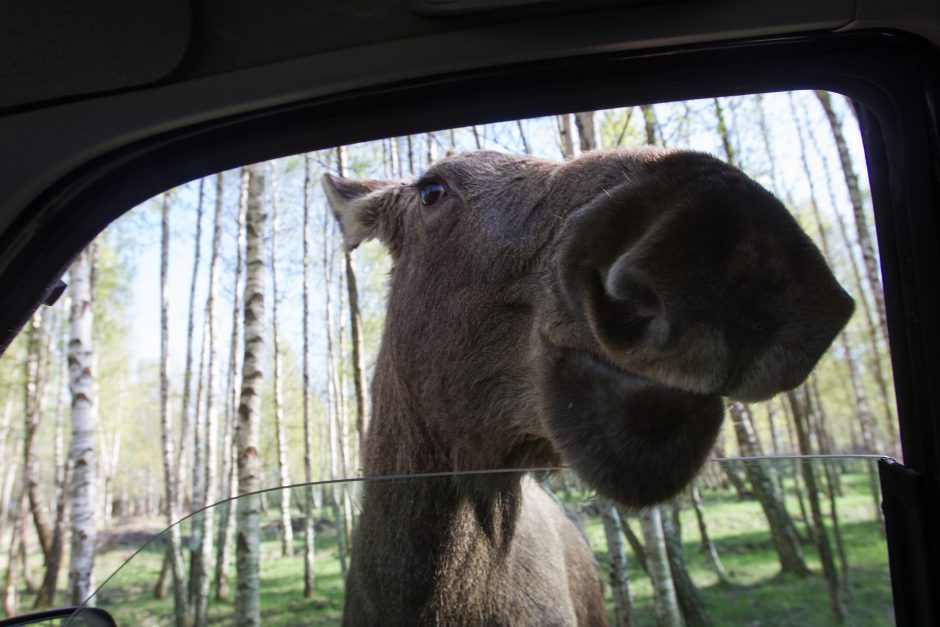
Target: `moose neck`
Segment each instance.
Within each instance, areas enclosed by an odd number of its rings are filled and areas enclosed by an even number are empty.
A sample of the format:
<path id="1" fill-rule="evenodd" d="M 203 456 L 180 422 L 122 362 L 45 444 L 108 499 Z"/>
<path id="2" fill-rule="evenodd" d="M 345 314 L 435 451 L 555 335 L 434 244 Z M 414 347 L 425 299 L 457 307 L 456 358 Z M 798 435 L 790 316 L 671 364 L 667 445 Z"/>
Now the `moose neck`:
<path id="1" fill-rule="evenodd" d="M 368 482 L 364 488 L 362 513 L 357 533 L 346 606 L 356 607 L 363 622 L 372 622 L 376 618 L 387 624 L 460 624 L 461 617 L 489 615 L 494 600 L 510 587 L 502 567 L 509 553 L 522 504 L 523 483 L 518 473 L 488 474 L 484 473 Z"/>
<path id="2" fill-rule="evenodd" d="M 533 334 L 531 313 L 524 304 L 507 302 L 494 294 L 492 286 L 464 283 L 439 294 L 415 293 L 411 286 L 429 284 L 421 269 L 394 269 L 384 336 L 377 359 L 372 387 L 372 418 L 366 440 L 364 473 L 371 476 L 533 467 L 559 463 L 557 454 L 541 432 L 538 415 L 533 412 L 538 403 L 528 356 L 528 343 Z M 511 291 L 518 297 L 521 287 Z"/>
<path id="3" fill-rule="evenodd" d="M 529 402 L 524 393 L 507 406 L 496 403 L 487 395 L 494 383 L 516 382 L 517 389 L 524 390 L 524 381 L 512 379 L 512 366 L 484 353 L 494 331 L 525 336 L 526 326 L 512 315 L 504 316 L 491 327 L 454 332 L 453 321 L 474 315 L 471 307 L 460 312 L 438 309 L 421 328 L 425 341 L 415 341 L 419 329 L 407 326 L 414 317 L 413 309 L 404 323 L 396 315 L 404 306 L 392 299 L 372 385 L 373 413 L 366 439 L 364 466 L 365 476 L 407 475 L 511 468 L 551 462 L 556 458 L 547 443 L 536 437 L 509 437 L 509 429 L 516 428 L 518 403 Z M 478 473 L 366 482 L 354 566 L 350 576 L 364 596 L 348 605 L 380 603 L 401 612 L 402 622 L 410 622 L 423 613 L 437 621 L 452 611 L 455 623 L 459 616 L 483 615 L 501 584 L 493 581 L 495 572 L 504 577 L 501 567 L 515 535 L 525 490 L 521 472 Z M 485 373 L 461 379 L 460 372 Z"/>

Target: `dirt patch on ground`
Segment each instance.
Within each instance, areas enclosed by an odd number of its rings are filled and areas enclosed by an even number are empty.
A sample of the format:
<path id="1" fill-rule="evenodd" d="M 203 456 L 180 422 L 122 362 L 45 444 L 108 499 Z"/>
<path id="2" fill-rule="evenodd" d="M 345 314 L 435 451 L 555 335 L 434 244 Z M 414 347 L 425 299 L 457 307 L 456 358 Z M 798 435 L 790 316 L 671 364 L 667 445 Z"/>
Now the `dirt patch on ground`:
<path id="1" fill-rule="evenodd" d="M 165 529 L 155 526 L 128 525 L 112 527 L 106 531 L 99 532 L 97 540 L 97 551 L 104 551 L 121 548 L 139 548 L 161 533 Z"/>

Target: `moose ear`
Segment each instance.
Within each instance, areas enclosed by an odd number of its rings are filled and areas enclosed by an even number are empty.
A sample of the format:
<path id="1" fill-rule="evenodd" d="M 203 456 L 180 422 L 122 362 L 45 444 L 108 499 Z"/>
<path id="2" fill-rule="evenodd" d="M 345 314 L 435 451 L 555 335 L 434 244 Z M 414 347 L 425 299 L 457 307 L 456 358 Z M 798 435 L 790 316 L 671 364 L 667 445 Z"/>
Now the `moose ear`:
<path id="1" fill-rule="evenodd" d="M 364 241 L 379 236 L 378 230 L 379 218 L 377 208 L 381 203 L 378 192 L 394 182 L 373 180 L 352 180 L 325 173 L 321 179 L 332 213 L 339 223 L 347 250 L 352 250 Z"/>

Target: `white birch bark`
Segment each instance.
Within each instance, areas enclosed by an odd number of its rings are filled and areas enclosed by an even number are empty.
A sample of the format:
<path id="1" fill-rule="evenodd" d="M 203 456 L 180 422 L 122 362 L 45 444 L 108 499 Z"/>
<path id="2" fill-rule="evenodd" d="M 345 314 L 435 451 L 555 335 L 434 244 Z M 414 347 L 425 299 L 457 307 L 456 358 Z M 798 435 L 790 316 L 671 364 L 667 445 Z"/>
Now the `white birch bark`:
<path id="1" fill-rule="evenodd" d="M 273 378 L 275 412 L 275 426 L 278 456 L 277 460 L 279 484 L 282 489 L 279 492 L 280 501 L 279 506 L 281 525 L 281 557 L 291 557 L 293 553 L 293 533 L 290 509 L 290 490 L 284 488 L 290 484 L 283 406 L 283 384 L 278 293 L 277 258 L 279 227 L 279 206 L 280 202 L 276 169 L 272 166 L 272 208 L 271 219 L 272 225 L 270 258 L 272 282 L 273 348 L 274 367 Z"/>
<path id="2" fill-rule="evenodd" d="M 187 477 L 187 459 L 186 452 L 188 435 L 193 428 L 193 414 L 191 410 L 191 393 L 193 340 L 195 320 L 195 296 L 201 253 L 202 225 L 204 192 L 204 180 L 200 180 L 198 195 L 196 231 L 194 245 L 194 258 L 190 284 L 189 303 L 187 321 L 187 333 L 185 365 L 184 369 L 181 427 L 179 445 L 177 452 L 176 467 L 180 478 Z M 179 506 L 182 509 L 186 500 L 186 486 L 180 483 L 178 492 Z"/>
<path id="3" fill-rule="evenodd" d="M 311 182 L 310 159 L 309 154 L 304 156 L 303 241 L 302 332 L 303 341 L 302 360 L 304 462 L 305 480 L 309 485 L 313 480 L 312 443 L 312 417 L 310 409 L 310 382 L 309 361 L 310 357 L 309 326 L 309 301 L 311 288 L 310 255 L 310 208 L 309 203 Z M 315 588 L 315 527 L 313 493 L 312 487 L 308 485 L 304 490 L 304 597 L 309 599 L 313 596 Z"/>
<path id="4" fill-rule="evenodd" d="M 261 165 L 252 165 L 250 169 L 249 195 L 246 217 L 246 279 L 244 297 L 245 346 L 236 438 L 239 488 L 239 495 L 248 495 L 261 489 L 261 467 L 259 445 L 259 430 L 263 384 L 264 312 L 264 231 L 266 219 L 264 204 L 264 173 Z M 237 501 L 236 532 L 236 573 L 235 624 L 242 626 L 260 626 L 260 497 L 256 495 L 243 496 Z"/>
<path id="5" fill-rule="evenodd" d="M 162 206 L 161 269 L 161 341 L 160 364 L 160 410 L 162 454 L 166 500 L 166 509 L 169 541 L 168 556 L 173 577 L 174 610 L 177 625 L 185 625 L 187 613 L 187 598 L 185 584 L 185 572 L 183 563 L 180 530 L 177 522 L 179 518 L 177 477 L 175 464 L 174 441 L 169 403 L 169 308 L 168 285 L 169 241 L 170 236 L 169 221 L 169 212 L 172 199 L 168 191 L 164 196 Z"/>
<path id="6" fill-rule="evenodd" d="M 322 264 L 325 289 L 324 321 L 327 344 L 326 364 L 327 368 L 327 429 L 330 479 L 335 482 L 339 477 L 339 435 L 337 427 L 339 408 L 339 393 L 335 363 L 335 351 L 333 335 L 333 319 L 331 289 L 333 279 L 332 268 L 333 257 L 330 253 L 330 243 L 332 239 L 329 235 L 330 220 L 329 216 L 324 215 L 323 226 L 323 251 Z M 337 546 L 342 578 L 345 582 L 347 572 L 345 518 L 343 503 L 342 487 L 333 482 L 331 487 L 333 499 L 332 507 L 337 531 Z"/>
<path id="7" fill-rule="evenodd" d="M 237 492 L 237 482 L 236 445 L 234 436 L 239 394 L 239 386 L 235 384 L 238 370 L 238 353 L 241 343 L 241 326 L 238 319 L 242 308 L 243 251 L 245 244 L 245 230 L 244 226 L 248 200 L 249 170 L 243 167 L 240 172 L 240 186 L 237 225 L 235 272 L 233 284 L 234 294 L 231 319 L 232 323 L 226 403 L 226 419 L 221 440 L 222 464 L 222 498 L 233 498 Z M 216 599 L 225 600 L 229 595 L 229 574 L 232 557 L 231 538 L 234 528 L 234 520 L 231 503 L 226 502 L 219 506 L 220 519 L 216 561 Z"/>
<path id="8" fill-rule="evenodd" d="M 627 566 L 627 558 L 623 540 L 623 531 L 620 516 L 615 504 L 607 498 L 599 498 L 598 502 L 607 542 L 607 550 L 609 562 L 609 573 L 611 592 L 614 603 L 616 623 L 619 627 L 629 627 L 634 625 L 634 610 L 630 593 Z"/>
<path id="9" fill-rule="evenodd" d="M 70 492 L 72 532 L 68 592 L 69 602 L 77 605 L 86 601 L 95 588 L 94 562 L 97 531 L 95 524 L 95 505 L 97 501 L 95 492 L 96 468 L 95 434 L 96 418 L 93 363 L 94 357 L 92 342 L 93 320 L 91 284 L 92 254 L 90 247 L 80 252 L 70 268 L 71 299 L 70 328 L 70 340 L 68 350 L 69 375 L 72 404 L 72 425 L 71 456 L 74 465 Z"/>
<path id="10" fill-rule="evenodd" d="M 208 335 L 207 378 L 205 386 L 204 459 L 202 495 L 203 503 L 206 507 L 197 520 L 200 540 L 194 555 L 193 582 L 193 615 L 196 626 L 208 623 L 208 602 L 210 583 L 209 571 L 213 545 L 213 531 L 215 508 L 210 506 L 217 500 L 216 477 L 217 462 L 218 384 L 219 373 L 218 358 L 217 308 L 219 284 L 219 266 L 221 251 L 221 228 L 224 182 L 223 172 L 216 175 L 216 192 L 209 274 L 209 283 L 206 310 L 206 328 Z"/>
<path id="11" fill-rule="evenodd" d="M 575 154 L 575 147 L 570 114 L 558 115 L 557 119 L 559 134 L 560 149 L 564 158 L 567 159 L 572 158 Z"/>
<path id="12" fill-rule="evenodd" d="M 662 627 L 683 627 L 684 623 L 679 605 L 671 572 L 669 559 L 663 531 L 661 516 L 661 507 L 653 506 L 641 513 L 640 517 L 646 549 L 647 569 L 653 585 L 654 599 L 654 606 L 658 624 Z"/>

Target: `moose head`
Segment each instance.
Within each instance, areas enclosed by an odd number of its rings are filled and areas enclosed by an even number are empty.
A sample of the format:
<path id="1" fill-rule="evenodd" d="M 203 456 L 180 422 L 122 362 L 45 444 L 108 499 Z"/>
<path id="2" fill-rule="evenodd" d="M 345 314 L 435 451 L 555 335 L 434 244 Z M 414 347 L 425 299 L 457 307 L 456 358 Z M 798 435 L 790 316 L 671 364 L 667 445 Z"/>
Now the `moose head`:
<path id="1" fill-rule="evenodd" d="M 599 491 L 629 506 L 643 506 L 671 496 L 689 481 L 711 450 L 723 416 L 723 397 L 744 401 L 762 400 L 801 384 L 852 313 L 854 303 L 835 279 L 819 251 L 778 199 L 735 168 L 700 152 L 643 149 L 588 153 L 565 164 L 482 151 L 442 159 L 415 181 L 356 181 L 325 175 L 324 185 L 349 250 L 374 237 L 388 246 L 393 262 L 385 333 L 373 384 L 374 420 L 366 445 L 366 474 L 531 466 L 567 462 Z"/>

